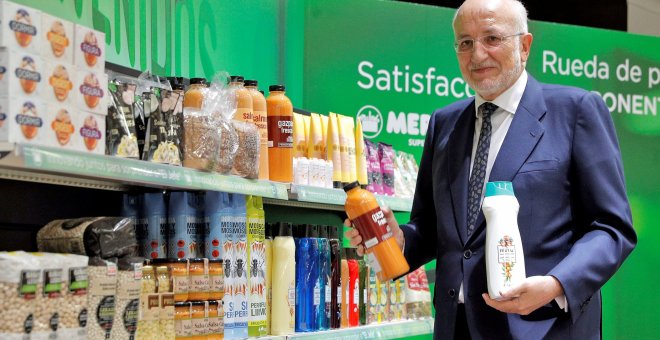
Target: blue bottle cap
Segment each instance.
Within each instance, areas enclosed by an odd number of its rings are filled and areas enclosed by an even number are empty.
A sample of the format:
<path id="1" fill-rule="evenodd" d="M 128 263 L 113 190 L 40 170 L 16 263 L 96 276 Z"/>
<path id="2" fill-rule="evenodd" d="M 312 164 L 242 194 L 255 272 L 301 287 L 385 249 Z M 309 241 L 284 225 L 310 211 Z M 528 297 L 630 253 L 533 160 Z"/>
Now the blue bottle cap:
<path id="1" fill-rule="evenodd" d="M 506 195 L 515 196 L 513 188 L 512 183 L 507 181 L 500 181 L 496 182 L 487 182 L 486 187 L 485 197 L 500 195 Z"/>

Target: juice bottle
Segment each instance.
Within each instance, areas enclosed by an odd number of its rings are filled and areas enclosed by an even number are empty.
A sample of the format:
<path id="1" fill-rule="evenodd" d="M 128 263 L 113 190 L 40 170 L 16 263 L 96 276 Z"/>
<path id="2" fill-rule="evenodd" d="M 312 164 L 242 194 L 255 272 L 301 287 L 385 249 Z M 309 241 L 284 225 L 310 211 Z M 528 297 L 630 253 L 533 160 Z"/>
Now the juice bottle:
<path id="1" fill-rule="evenodd" d="M 245 88 L 249 90 L 250 95 L 252 96 L 253 110 L 253 122 L 259 128 L 260 136 L 260 146 L 259 179 L 264 180 L 269 180 L 268 145 L 268 136 L 267 113 L 267 109 L 266 100 L 262 93 L 258 89 L 258 82 L 255 80 L 245 80 L 244 83 Z"/>
<path id="2" fill-rule="evenodd" d="M 237 108 L 233 118 L 235 120 L 253 123 L 253 107 L 252 96 L 249 91 L 249 90 L 245 88 L 243 84 L 244 80 L 243 76 L 231 76 L 230 79 L 229 87 L 235 90 L 236 99 L 237 103 Z"/>
<path id="3" fill-rule="evenodd" d="M 358 230 L 362 238 L 370 264 L 374 268 L 380 281 L 385 281 L 401 275 L 409 271 L 409 266 L 403 255 L 401 250 L 393 236 L 389 225 L 373 194 L 366 190 L 360 188 L 359 182 L 355 181 L 345 186 L 344 189 L 347 194 L 345 209 L 348 216 L 352 223 Z"/>
<path id="4" fill-rule="evenodd" d="M 184 95 L 183 104 L 184 111 L 187 109 L 201 109 L 203 104 L 204 96 L 204 90 L 207 86 L 205 78 L 192 78 L 190 81 L 190 85 L 186 91 Z"/>
<path id="5" fill-rule="evenodd" d="M 274 181 L 291 183 L 293 179 L 293 124 L 292 120 L 293 114 L 293 107 L 291 101 L 285 95 L 285 87 L 282 85 L 271 85 L 269 88 L 270 93 L 267 99 L 268 148 L 269 170 L 269 179 Z"/>

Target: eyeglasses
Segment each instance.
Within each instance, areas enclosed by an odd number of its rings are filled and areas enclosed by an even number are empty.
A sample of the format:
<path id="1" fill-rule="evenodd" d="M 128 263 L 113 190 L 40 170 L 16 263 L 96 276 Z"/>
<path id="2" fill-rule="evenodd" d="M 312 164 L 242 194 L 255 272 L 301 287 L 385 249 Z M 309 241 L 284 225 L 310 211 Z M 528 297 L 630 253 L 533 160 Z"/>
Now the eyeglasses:
<path id="1" fill-rule="evenodd" d="M 518 33 L 514 34 L 505 36 L 492 34 L 479 37 L 475 39 L 471 38 L 466 38 L 458 40 L 454 43 L 454 47 L 457 53 L 470 53 L 474 51 L 475 47 L 475 41 L 479 41 L 485 49 L 493 49 L 498 47 L 507 39 L 512 37 L 521 36 L 526 33 Z"/>

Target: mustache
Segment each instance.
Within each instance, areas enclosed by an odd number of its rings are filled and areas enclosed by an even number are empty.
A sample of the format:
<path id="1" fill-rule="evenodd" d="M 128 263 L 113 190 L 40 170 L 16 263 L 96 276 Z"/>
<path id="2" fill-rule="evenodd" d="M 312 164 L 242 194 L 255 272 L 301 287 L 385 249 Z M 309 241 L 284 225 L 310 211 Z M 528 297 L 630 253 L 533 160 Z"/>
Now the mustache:
<path id="1" fill-rule="evenodd" d="M 471 64 L 469 66 L 470 71 L 472 71 L 483 68 L 493 67 L 497 67 L 498 66 L 494 63 L 490 62 L 483 62 L 485 63 Z"/>

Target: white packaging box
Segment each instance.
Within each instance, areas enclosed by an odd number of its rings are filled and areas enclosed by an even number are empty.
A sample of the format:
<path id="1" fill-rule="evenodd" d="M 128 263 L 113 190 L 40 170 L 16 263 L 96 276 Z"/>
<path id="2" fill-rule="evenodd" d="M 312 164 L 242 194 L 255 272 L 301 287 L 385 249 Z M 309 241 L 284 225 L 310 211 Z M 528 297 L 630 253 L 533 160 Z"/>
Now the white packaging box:
<path id="1" fill-rule="evenodd" d="M 41 21 L 41 29 L 40 33 L 42 41 L 41 56 L 47 61 L 55 61 L 69 64 L 73 64 L 74 60 L 73 54 L 74 48 L 74 23 L 42 12 Z"/>
<path id="2" fill-rule="evenodd" d="M 41 28 L 41 12 L 30 7 L 13 3 L 8 1 L 0 0 L 0 47 L 7 47 L 11 49 L 22 50 L 29 53 L 39 54 L 42 46 L 42 39 L 40 34 Z"/>
<path id="3" fill-rule="evenodd" d="M 84 147 L 82 144 L 82 140 L 78 131 L 81 126 L 75 124 L 80 120 L 77 116 L 82 115 L 70 106 L 64 105 L 60 103 L 52 102 L 45 105 L 44 123 L 45 127 L 43 130 L 44 134 L 43 145 L 71 150 L 80 150 Z"/>
<path id="4" fill-rule="evenodd" d="M 74 58 L 74 65 L 80 69 L 89 70 L 101 73 L 105 72 L 105 33 L 101 32 L 76 24 L 75 29 Z"/>
<path id="5" fill-rule="evenodd" d="M 44 145 L 46 123 L 45 118 L 46 110 L 41 101 L 33 98 L 19 97 L 10 97 L 0 101 L 0 106 L 6 107 L 7 116 L 5 123 L 8 127 L 8 131 L 7 138 L 1 141 L 15 143 L 24 143 L 40 145 Z"/>
<path id="6" fill-rule="evenodd" d="M 75 115 L 76 119 L 73 123 L 76 127 L 76 133 L 81 142 L 78 148 L 79 150 L 84 152 L 105 155 L 106 139 L 106 116 L 89 112 L 81 112 Z"/>
<path id="7" fill-rule="evenodd" d="M 39 98 L 44 81 L 43 73 L 45 65 L 42 58 L 37 55 L 27 53 L 23 51 L 13 50 L 5 48 L 0 48 L 0 67 L 5 69 L 4 73 L 0 82 L 0 95 L 10 97 L 22 96 L 34 98 Z"/>
<path id="8" fill-rule="evenodd" d="M 9 119 L 8 106 L 8 102 L 6 97 L 0 97 L 0 141 L 8 141 L 9 127 Z"/>
<path id="9" fill-rule="evenodd" d="M 41 90 L 43 101 L 59 103 L 67 105 L 75 105 L 75 100 L 76 94 L 74 91 L 74 83 L 77 76 L 75 67 L 71 64 L 63 63 L 59 62 L 47 61 L 43 73 L 42 72 L 44 85 Z"/>
<path id="10" fill-rule="evenodd" d="M 76 81 L 74 82 L 75 102 L 76 109 L 83 111 L 88 111 L 98 114 L 107 115 L 108 79 L 107 74 L 100 72 L 95 72 L 85 71 L 78 68 L 76 71 Z"/>

